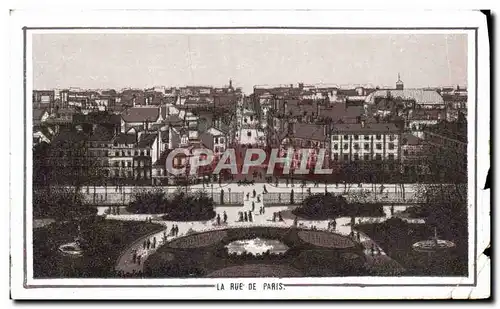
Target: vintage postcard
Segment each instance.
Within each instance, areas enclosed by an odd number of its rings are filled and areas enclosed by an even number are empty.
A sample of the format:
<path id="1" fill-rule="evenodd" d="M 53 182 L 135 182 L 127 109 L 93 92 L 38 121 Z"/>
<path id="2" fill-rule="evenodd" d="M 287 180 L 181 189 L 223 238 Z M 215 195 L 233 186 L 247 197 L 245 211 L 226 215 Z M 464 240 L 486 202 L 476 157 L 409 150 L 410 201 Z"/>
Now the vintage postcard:
<path id="1" fill-rule="evenodd" d="M 133 11 L 98 13 L 60 13 L 15 11 L 11 15 L 11 141 L 11 207 L 11 287 L 13 299 L 75 298 L 214 299 L 479 299 L 490 297 L 490 258 L 485 252 L 490 242 L 490 189 L 485 184 L 489 169 L 490 112 L 489 47 L 486 15 L 479 12 L 228 12 Z"/>

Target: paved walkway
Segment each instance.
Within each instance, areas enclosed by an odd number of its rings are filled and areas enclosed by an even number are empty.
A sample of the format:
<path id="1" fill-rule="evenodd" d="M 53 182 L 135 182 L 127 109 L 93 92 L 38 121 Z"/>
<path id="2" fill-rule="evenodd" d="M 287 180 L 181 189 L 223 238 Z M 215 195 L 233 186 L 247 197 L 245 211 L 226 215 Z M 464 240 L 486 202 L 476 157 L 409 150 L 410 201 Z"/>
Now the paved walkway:
<path id="1" fill-rule="evenodd" d="M 263 192 L 254 188 L 256 186 L 244 186 L 245 194 L 249 193 L 250 197 L 247 201 L 246 196 L 242 207 L 232 206 L 219 206 L 215 208 L 217 214 L 223 218 L 223 213 L 226 212 L 228 219 L 226 224 L 216 225 L 216 219 L 208 221 L 188 222 L 178 222 L 158 220 L 161 215 L 108 215 L 107 219 L 124 220 L 137 220 L 146 221 L 148 217 L 153 217 L 153 222 L 161 224 L 165 226 L 165 230 L 139 239 L 124 251 L 118 260 L 116 266 L 116 270 L 126 273 L 139 272 L 143 270 L 143 265 L 145 260 L 160 247 L 165 243 L 164 233 L 167 234 L 167 242 L 177 238 L 169 235 L 170 230 L 174 224 L 178 226 L 179 230 L 178 238 L 194 232 L 200 232 L 219 229 L 258 226 L 277 226 L 288 227 L 292 226 L 294 220 L 293 216 L 283 216 L 284 221 L 280 222 L 272 222 L 273 212 L 288 212 L 297 206 L 281 206 L 265 207 L 265 214 L 259 215 L 259 208 L 263 207 L 262 198 L 262 194 L 260 201 L 253 197 L 253 189 L 257 192 Z M 393 268 L 398 268 L 403 269 L 401 265 L 387 256 L 385 252 L 373 241 L 364 233 L 360 233 L 360 242 L 365 248 L 365 254 L 367 255 L 369 263 L 374 266 L 381 263 L 389 263 L 393 264 Z M 345 236 L 358 232 L 352 230 L 350 224 L 350 218 L 338 218 L 337 221 L 336 229 L 331 231 Z M 304 220 L 302 219 L 298 222 L 300 227 L 306 228 L 310 228 L 314 227 L 319 230 L 328 230 L 328 220 Z M 391 217 L 391 212 L 390 207 L 383 207 L 387 217 L 375 218 L 356 218 L 356 223 L 378 222 L 382 222 Z M 253 213 L 253 222 L 238 222 L 239 212 L 252 211 L 252 202 L 256 205 Z M 156 248 L 145 249 L 142 244 L 149 238 L 151 242 L 156 238 Z M 134 250 L 141 259 L 140 263 L 133 263 L 133 254 Z M 374 257 L 371 252 L 372 244 L 374 245 L 376 255 Z M 406 206 L 402 206 L 395 211 L 404 210 Z"/>

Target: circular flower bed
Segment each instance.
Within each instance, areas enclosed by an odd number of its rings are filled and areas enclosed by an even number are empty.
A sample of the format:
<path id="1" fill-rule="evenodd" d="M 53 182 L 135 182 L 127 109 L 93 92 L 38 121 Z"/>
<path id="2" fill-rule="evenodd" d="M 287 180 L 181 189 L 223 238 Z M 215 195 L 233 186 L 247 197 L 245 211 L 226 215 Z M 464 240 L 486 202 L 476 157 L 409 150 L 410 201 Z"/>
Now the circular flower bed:
<path id="1" fill-rule="evenodd" d="M 364 266 L 364 255 L 361 247 L 348 238 L 340 235 L 327 232 L 304 230 L 293 228 L 271 227 L 253 227 L 249 228 L 234 228 L 204 232 L 183 237 L 176 239 L 160 248 L 145 261 L 144 276 L 157 278 L 172 277 L 180 278 L 189 277 L 191 273 L 196 273 L 200 276 L 219 277 L 291 277 L 312 275 L 317 276 L 363 275 L 365 271 Z M 235 241 L 255 238 L 277 240 L 289 248 L 286 252 L 278 254 L 254 254 L 250 253 L 238 254 L 230 254 L 226 246 Z M 305 251 L 315 255 L 312 259 L 301 257 Z M 349 273 L 354 268 L 354 273 Z"/>

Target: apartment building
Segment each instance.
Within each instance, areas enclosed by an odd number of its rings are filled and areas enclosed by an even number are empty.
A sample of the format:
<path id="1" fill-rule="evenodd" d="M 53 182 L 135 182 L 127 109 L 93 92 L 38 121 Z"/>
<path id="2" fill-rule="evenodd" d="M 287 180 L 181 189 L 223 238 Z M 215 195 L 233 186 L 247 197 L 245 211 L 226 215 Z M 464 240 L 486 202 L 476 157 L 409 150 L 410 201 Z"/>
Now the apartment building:
<path id="1" fill-rule="evenodd" d="M 344 163 L 360 161 L 372 161 L 394 163 L 400 161 L 400 149 L 401 131 L 393 123 L 366 123 L 362 120 L 361 123 L 353 124 L 335 124 L 331 132 L 331 160 L 334 162 Z"/>

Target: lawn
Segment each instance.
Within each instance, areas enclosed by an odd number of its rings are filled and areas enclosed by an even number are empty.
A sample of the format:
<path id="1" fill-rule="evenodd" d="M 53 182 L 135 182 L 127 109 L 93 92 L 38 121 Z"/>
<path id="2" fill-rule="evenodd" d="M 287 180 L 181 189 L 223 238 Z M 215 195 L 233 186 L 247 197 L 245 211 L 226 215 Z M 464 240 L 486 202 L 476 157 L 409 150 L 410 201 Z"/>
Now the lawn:
<path id="1" fill-rule="evenodd" d="M 439 238 L 452 241 L 456 244 L 455 248 L 445 252 L 437 253 L 430 255 L 413 250 L 412 245 L 419 241 L 428 239 L 434 235 L 434 230 L 427 225 L 402 223 L 394 224 L 381 223 L 383 224 L 365 224 L 357 225 L 356 228 L 365 233 L 373 240 L 392 258 L 401 264 L 406 270 L 405 275 L 412 276 L 467 276 L 468 273 L 467 254 L 468 256 L 467 237 L 462 237 L 449 238 L 452 236 L 445 236 L 438 235 Z"/>
<path id="2" fill-rule="evenodd" d="M 121 252 L 129 245 L 142 236 L 162 229 L 162 225 L 144 222 L 118 221 L 111 220 L 103 220 L 92 224 L 91 231 L 94 245 L 80 257 L 72 257 L 61 254 L 58 249 L 61 244 L 72 242 L 77 234 L 77 226 L 73 223 L 55 223 L 39 229 L 34 229 L 33 234 L 33 269 L 35 278 L 106 278 L 114 276 L 114 265 Z"/>

